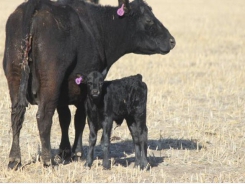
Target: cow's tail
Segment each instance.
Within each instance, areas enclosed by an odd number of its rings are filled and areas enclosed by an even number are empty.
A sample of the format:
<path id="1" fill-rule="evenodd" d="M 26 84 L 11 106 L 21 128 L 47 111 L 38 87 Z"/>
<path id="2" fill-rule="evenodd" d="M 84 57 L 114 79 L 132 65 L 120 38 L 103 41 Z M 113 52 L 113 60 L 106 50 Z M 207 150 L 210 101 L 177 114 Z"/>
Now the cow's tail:
<path id="1" fill-rule="evenodd" d="M 21 67 L 21 75 L 19 91 L 18 98 L 18 105 L 22 107 L 26 107 L 28 106 L 27 95 L 28 82 L 30 73 L 29 58 L 29 53 L 31 49 L 32 41 L 32 36 L 30 33 L 32 21 L 32 18 L 35 12 L 39 9 L 42 2 L 43 1 L 48 1 L 46 0 L 28 0 L 25 5 L 23 14 L 22 25 L 22 38 L 21 42 L 22 56 L 22 62 L 20 63 Z"/>

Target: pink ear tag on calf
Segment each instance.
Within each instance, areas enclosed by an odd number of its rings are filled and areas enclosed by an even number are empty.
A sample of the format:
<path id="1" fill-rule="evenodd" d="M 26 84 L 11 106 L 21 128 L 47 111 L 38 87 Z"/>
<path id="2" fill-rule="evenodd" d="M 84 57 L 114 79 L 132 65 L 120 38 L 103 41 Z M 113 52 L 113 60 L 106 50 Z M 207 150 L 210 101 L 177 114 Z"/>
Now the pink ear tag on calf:
<path id="1" fill-rule="evenodd" d="M 76 77 L 75 81 L 77 85 L 80 85 L 83 79 L 81 76 L 77 78 Z"/>
<path id="2" fill-rule="evenodd" d="M 119 16 L 123 16 L 125 12 L 124 11 L 124 4 L 122 4 L 122 7 L 117 10 L 118 17 Z"/>

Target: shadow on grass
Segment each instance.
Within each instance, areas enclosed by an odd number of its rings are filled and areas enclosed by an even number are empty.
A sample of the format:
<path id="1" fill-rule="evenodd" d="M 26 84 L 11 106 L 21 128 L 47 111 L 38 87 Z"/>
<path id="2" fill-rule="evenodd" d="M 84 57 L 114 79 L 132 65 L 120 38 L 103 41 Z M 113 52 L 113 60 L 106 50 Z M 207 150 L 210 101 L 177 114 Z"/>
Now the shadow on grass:
<path id="1" fill-rule="evenodd" d="M 195 150 L 199 149 L 199 150 L 203 147 L 194 140 L 176 139 L 162 139 L 160 140 L 148 140 L 148 156 L 149 162 L 152 167 L 156 167 L 157 166 L 161 163 L 163 162 L 165 157 L 158 154 L 154 155 L 154 153 L 157 153 L 163 150 L 173 149 L 182 150 Z M 114 159 L 115 161 L 115 165 L 119 164 L 125 167 L 135 162 L 134 149 L 133 141 L 131 140 L 126 140 L 128 141 L 114 142 L 112 140 L 110 147 L 110 157 Z M 103 159 L 103 153 L 100 144 L 95 146 L 94 153 L 95 158 L 102 159 Z M 83 146 L 84 153 L 85 153 L 82 159 L 84 160 L 86 157 L 88 146 Z M 52 150 L 53 154 L 57 153 L 57 150 Z M 152 154 L 149 154 L 149 151 L 152 151 Z"/>
<path id="2" fill-rule="evenodd" d="M 148 144 L 147 142 L 149 152 L 149 151 L 160 151 L 169 149 L 184 150 L 198 150 L 202 149 L 202 146 L 198 144 L 195 140 L 175 139 L 162 139 L 160 140 L 148 140 Z M 134 154 L 134 147 L 132 139 L 127 141 L 119 142 L 115 143 L 111 143 L 111 149 L 110 147 L 111 153 L 111 157 L 115 159 L 115 164 L 120 164 L 123 166 L 127 166 L 131 164 L 133 162 L 135 162 L 135 157 L 130 154 Z M 162 156 L 157 156 L 153 154 L 149 155 L 149 153 L 148 152 L 148 158 L 151 166 L 154 167 L 158 166 L 159 164 L 163 162 L 166 157 Z"/>

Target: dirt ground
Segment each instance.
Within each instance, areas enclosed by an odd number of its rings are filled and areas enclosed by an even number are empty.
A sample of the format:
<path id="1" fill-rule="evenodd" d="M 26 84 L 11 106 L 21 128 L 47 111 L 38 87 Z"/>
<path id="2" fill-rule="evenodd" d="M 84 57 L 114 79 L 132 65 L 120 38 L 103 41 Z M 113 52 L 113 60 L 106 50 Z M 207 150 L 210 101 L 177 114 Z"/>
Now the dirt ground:
<path id="1" fill-rule="evenodd" d="M 23 168 L 18 171 L 8 171 L 7 166 L 12 134 L 10 124 L 10 102 L 8 89 L 3 70 L 0 70 L 0 154 L 0 182 L 161 182 L 245 182 L 245 108 L 245 20 L 245 0 L 232 1 L 228 0 L 147 0 L 148 4 L 152 7 L 155 14 L 176 39 L 177 45 L 167 56 L 160 55 L 146 56 L 130 54 L 123 57 L 110 69 L 108 80 L 141 73 L 148 86 L 147 122 L 148 130 L 148 152 L 149 160 L 152 166 L 149 171 L 143 171 L 133 168 L 134 162 L 134 153 L 132 139 L 125 123 L 120 127 L 113 130 L 111 148 L 112 170 L 103 170 L 101 164 L 101 150 L 99 140 L 96 148 L 96 159 L 91 169 L 83 168 L 84 160 L 54 167 L 44 168 L 40 162 L 28 164 L 39 155 L 40 145 L 39 136 L 35 116 L 38 107 L 34 106 L 28 107 L 20 138 Z M 6 20 L 10 14 L 23 0 L 0 0 L 0 60 L 2 60 L 4 49 Z M 56 113 L 53 119 L 51 139 L 53 155 L 57 151 L 60 141 L 61 133 Z M 88 146 L 88 127 L 86 124 L 83 140 L 85 151 Z M 102 4 L 117 5 L 117 0 L 101 0 Z M 74 138 L 73 121 L 69 130 L 72 143 Z M 70 105 L 74 117 L 75 108 Z"/>

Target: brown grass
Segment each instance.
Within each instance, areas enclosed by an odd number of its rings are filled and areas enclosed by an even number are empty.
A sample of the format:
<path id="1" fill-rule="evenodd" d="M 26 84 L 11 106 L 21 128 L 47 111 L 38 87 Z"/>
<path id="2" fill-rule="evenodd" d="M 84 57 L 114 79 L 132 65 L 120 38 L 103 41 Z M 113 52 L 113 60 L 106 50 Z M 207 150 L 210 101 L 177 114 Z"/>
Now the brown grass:
<path id="1" fill-rule="evenodd" d="M 151 0 L 147 2 L 152 6 L 154 12 L 176 38 L 177 46 L 171 53 L 165 56 L 157 55 L 152 56 L 128 55 L 120 59 L 112 68 L 107 79 L 113 79 L 135 74 L 140 72 L 149 88 L 147 122 L 149 133 L 148 153 L 150 161 L 153 166 L 149 172 L 133 169 L 134 157 L 133 147 L 130 134 L 125 125 L 114 130 L 112 136 L 119 136 L 120 140 L 112 141 L 111 153 L 113 158 L 113 165 L 110 171 L 103 170 L 101 165 L 101 152 L 99 144 L 96 148 L 96 159 L 93 166 L 90 170 L 83 167 L 84 161 L 59 166 L 54 168 L 43 168 L 39 162 L 27 165 L 33 157 L 37 157 L 40 143 L 35 117 L 37 106 L 29 106 L 21 133 L 21 141 L 23 169 L 16 172 L 7 170 L 8 156 L 11 143 L 10 118 L 10 102 L 6 80 L 1 69 L 0 90 L 1 94 L 0 101 L 1 112 L 0 127 L 0 182 L 245 182 L 245 128 L 244 124 L 245 114 L 245 55 L 245 20 L 245 0 L 238 0 L 234 2 L 227 0 L 189 0 L 185 1 L 179 0 Z M 0 21 L 0 58 L 2 59 L 4 47 L 5 33 L 4 29 L 7 17 L 22 0 L 0 1 L 1 16 Z M 56 113 L 53 122 L 51 142 L 53 151 L 58 149 L 60 138 L 60 129 Z M 86 124 L 84 136 L 85 148 L 88 144 L 88 128 Z M 102 0 L 103 4 L 116 4 L 116 0 Z M 70 128 L 70 138 L 74 140 L 74 129 L 73 124 Z M 74 117 L 74 107 L 71 107 Z"/>

